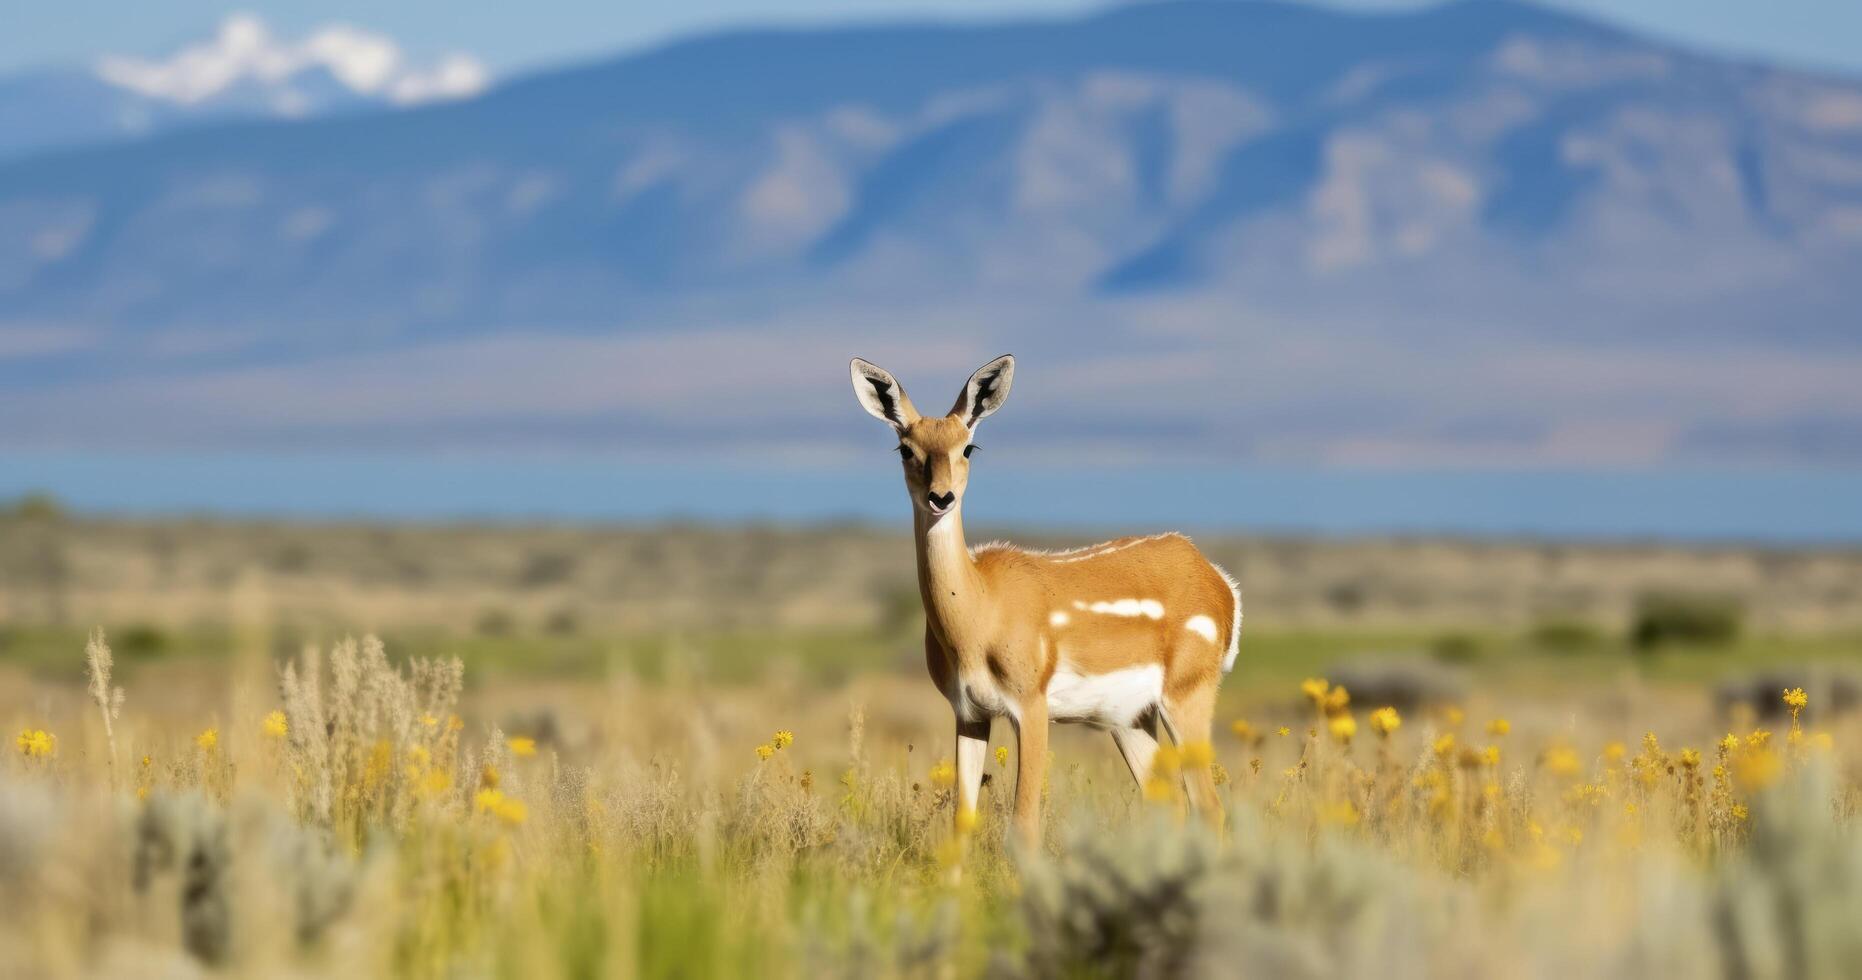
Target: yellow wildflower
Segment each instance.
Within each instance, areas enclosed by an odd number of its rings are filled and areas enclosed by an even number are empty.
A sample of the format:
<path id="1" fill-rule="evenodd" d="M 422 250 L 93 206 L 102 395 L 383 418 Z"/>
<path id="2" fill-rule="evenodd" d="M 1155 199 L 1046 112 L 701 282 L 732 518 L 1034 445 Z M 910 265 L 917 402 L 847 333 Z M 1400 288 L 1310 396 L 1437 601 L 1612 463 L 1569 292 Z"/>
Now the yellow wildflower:
<path id="1" fill-rule="evenodd" d="M 1728 733 L 1718 743 L 1720 749 L 1724 752 L 1732 752 L 1739 748 L 1741 743 L 1739 738 L 1735 734 Z"/>
<path id="2" fill-rule="evenodd" d="M 788 748 L 794 741 L 794 736 L 791 730 L 784 729 L 776 731 L 773 737 L 771 743 L 775 748 L 779 750 Z"/>
<path id="3" fill-rule="evenodd" d="M 1619 741 L 1611 741 L 1604 746 L 1602 753 L 1606 761 L 1612 764 L 1620 763 L 1627 753 L 1626 745 Z"/>
<path id="4" fill-rule="evenodd" d="M 766 761 L 775 755 L 776 749 L 772 744 L 765 743 L 756 746 L 755 752 L 759 760 Z"/>
<path id="5" fill-rule="evenodd" d="M 1224 766 L 1218 762 L 1212 762 L 1210 767 L 1211 771 L 1212 780 L 1215 785 L 1220 786 L 1228 784 L 1231 778 Z"/>
<path id="6" fill-rule="evenodd" d="M 419 719 L 421 725 L 428 728 L 436 728 L 439 723 L 438 718 L 430 713 L 423 713 Z"/>
<path id="7" fill-rule="evenodd" d="M 1443 733 L 1433 742 L 1432 749 L 1435 755 L 1445 758 L 1452 754 L 1455 748 L 1456 740 L 1453 733 Z"/>
<path id="8" fill-rule="evenodd" d="M 1679 761 L 1684 768 L 1690 769 L 1694 769 L 1698 767 L 1700 763 L 1700 755 L 1698 751 L 1692 748 L 1683 748 L 1680 754 Z"/>
<path id="9" fill-rule="evenodd" d="M 1547 749 L 1541 758 L 1543 766 L 1555 775 L 1563 777 L 1574 777 L 1581 771 L 1582 765 L 1577 753 L 1568 747 L 1559 746 Z"/>
<path id="10" fill-rule="evenodd" d="M 978 821 L 978 814 L 974 807 L 965 806 L 958 809 L 954 821 L 956 831 L 960 834 L 967 834 L 974 829 Z"/>
<path id="11" fill-rule="evenodd" d="M 289 728 L 286 716 L 281 710 L 273 710 L 263 717 L 261 728 L 264 734 L 269 737 L 276 738 L 283 738 L 288 734 Z"/>
<path id="12" fill-rule="evenodd" d="M 1276 735 L 1283 737 L 1290 735 L 1290 728 L 1286 726 L 1280 726 L 1277 730 Z"/>
<path id="13" fill-rule="evenodd" d="M 461 717 L 456 714 L 453 714 L 448 716 L 447 725 L 447 731 L 456 732 L 462 731 L 464 727 L 464 723 Z"/>
<path id="14" fill-rule="evenodd" d="M 1144 796 L 1147 801 L 1156 802 L 1168 802 L 1174 798 L 1175 788 L 1173 781 L 1162 776 L 1153 774 L 1144 783 Z"/>
<path id="15" fill-rule="evenodd" d="M 1386 706 L 1375 710 L 1369 716 L 1371 727 L 1381 736 L 1387 737 L 1401 726 L 1401 717 L 1395 708 Z"/>
<path id="16" fill-rule="evenodd" d="M 1348 744 L 1355 735 L 1357 730 L 1357 725 L 1354 717 L 1348 713 L 1343 713 L 1334 716 L 1328 720 L 1328 728 L 1332 736 L 1339 742 Z"/>
<path id="17" fill-rule="evenodd" d="M 1795 711 L 1806 707 L 1808 702 L 1807 696 L 1802 687 L 1786 689 L 1783 694 L 1783 702 Z"/>
<path id="18" fill-rule="evenodd" d="M 530 737 L 519 736 L 507 738 L 507 746 L 513 755 L 519 757 L 531 757 L 536 755 L 537 747 L 535 739 Z"/>
<path id="19" fill-rule="evenodd" d="M 1771 735 L 1770 731 L 1762 729 L 1755 729 L 1747 738 L 1747 746 L 1750 748 L 1762 748 L 1766 746 Z"/>
<path id="20" fill-rule="evenodd" d="M 996 761 L 999 767 L 1006 767 L 1009 759 L 1009 749 L 1005 746 L 998 746 L 994 753 Z"/>
<path id="21" fill-rule="evenodd" d="M 1482 762 L 1487 766 L 1494 767 L 1499 765 L 1501 755 L 1500 748 L 1496 745 L 1489 745 L 1482 751 Z"/>
<path id="22" fill-rule="evenodd" d="M 955 765 L 948 760 L 941 760 L 930 769 L 928 776 L 932 784 L 940 789 L 949 788 L 954 785 L 957 775 Z"/>
<path id="23" fill-rule="evenodd" d="M 1231 732 L 1239 739 L 1245 741 L 1252 739 L 1256 733 L 1251 724 L 1244 719 L 1237 719 L 1231 723 Z"/>
<path id="24" fill-rule="evenodd" d="M 1334 801 L 1326 804 L 1320 808 L 1318 815 L 1321 825 L 1347 827 L 1359 825 L 1360 815 L 1358 809 L 1350 801 Z"/>
<path id="25" fill-rule="evenodd" d="M 1769 750 L 1759 750 L 1746 753 L 1739 757 L 1734 766 L 1734 775 L 1741 786 L 1749 791 L 1764 789 L 1776 781 L 1781 772 L 1782 764 L 1777 755 Z"/>
<path id="26" fill-rule="evenodd" d="M 502 791 L 495 789 L 484 789 L 475 794 L 474 807 L 477 812 L 491 814 L 509 825 L 519 825 L 527 819 L 527 807 L 519 800 L 506 796 Z"/>
<path id="27" fill-rule="evenodd" d="M 451 779 L 449 774 L 441 770 L 431 769 L 422 774 L 416 786 L 417 793 L 424 798 L 432 799 L 440 796 L 451 788 Z"/>
<path id="28" fill-rule="evenodd" d="M 29 729 L 21 731 L 16 740 L 19 751 L 26 757 L 50 757 L 55 751 L 55 737 L 43 730 Z"/>
<path id="29" fill-rule="evenodd" d="M 1323 706 L 1329 689 L 1329 683 L 1321 678 L 1309 678 L 1301 682 L 1300 689 L 1316 706 Z"/>
<path id="30" fill-rule="evenodd" d="M 1180 754 L 1174 746 L 1167 744 L 1159 745 L 1153 757 L 1152 764 L 1152 773 L 1170 776 L 1174 776 L 1180 771 L 1182 762 Z"/>
<path id="31" fill-rule="evenodd" d="M 1184 745 L 1181 749 L 1181 756 L 1184 765 L 1191 768 L 1207 768 L 1214 760 L 1213 746 L 1207 741 L 1192 741 Z"/>
<path id="32" fill-rule="evenodd" d="M 1487 730 L 1490 734 L 1497 736 L 1504 736 L 1510 733 L 1510 722 L 1504 718 L 1495 718 L 1488 723 Z"/>
<path id="33" fill-rule="evenodd" d="M 1461 725 L 1465 719 L 1465 712 L 1458 706 L 1450 705 L 1443 709 L 1442 714 L 1446 724 L 1452 727 L 1457 727 Z"/>
<path id="34" fill-rule="evenodd" d="M 1342 685 L 1338 685 L 1329 690 L 1326 694 L 1324 700 L 1324 708 L 1329 713 L 1335 713 L 1343 711 L 1349 706 L 1350 698 L 1348 690 Z"/>
<path id="35" fill-rule="evenodd" d="M 217 747 L 219 735 L 217 729 L 211 727 L 196 735 L 194 740 L 198 747 L 204 751 L 212 752 Z"/>

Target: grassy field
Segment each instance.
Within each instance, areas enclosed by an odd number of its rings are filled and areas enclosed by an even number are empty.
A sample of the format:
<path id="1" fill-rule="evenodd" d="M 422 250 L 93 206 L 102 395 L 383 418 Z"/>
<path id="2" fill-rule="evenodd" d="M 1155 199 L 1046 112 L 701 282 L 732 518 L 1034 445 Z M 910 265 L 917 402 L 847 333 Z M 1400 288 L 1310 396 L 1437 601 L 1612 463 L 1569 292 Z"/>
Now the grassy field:
<path id="1" fill-rule="evenodd" d="M 57 529 L 66 569 L 48 592 L 17 537 L 0 546 L 6 602 L 0 613 L 0 717 L 9 738 L 0 771 L 0 976 L 1288 976 L 1848 976 L 1862 956 L 1862 768 L 1854 675 L 1862 649 L 1842 587 L 1803 592 L 1712 590 L 1706 606 L 1637 603 L 1642 589 L 1687 578 L 1727 584 L 1755 561 L 1813 578 L 1842 555 L 1617 549 L 1567 551 L 1562 564 L 1617 569 L 1589 618 L 1531 600 L 1491 619 L 1454 613 L 1467 599 L 1416 593 L 1403 616 L 1360 615 L 1393 603 L 1390 584 L 1366 587 L 1350 614 L 1253 616 L 1223 695 L 1215 744 L 1179 746 L 1136 786 L 1103 732 L 1056 728 L 1042 847 L 1022 850 L 1005 841 L 1015 751 L 1007 725 L 997 725 L 981 813 L 969 824 L 953 813 L 950 711 L 923 676 L 918 618 L 883 575 L 787 588 L 784 575 L 854 539 L 768 536 L 735 552 L 754 569 L 698 575 L 695 596 L 641 602 L 619 619 L 588 613 L 615 584 L 694 574 L 677 541 L 725 539 L 691 528 L 627 538 L 626 554 L 543 569 L 498 551 L 569 532 L 356 530 L 292 555 L 315 583 L 245 565 L 301 529 L 74 525 Z M 1324 595 L 1339 577 L 1377 583 L 1391 546 L 1343 544 L 1269 595 Z M 1431 589 L 1463 588 L 1524 553 L 1459 543 L 1421 576 Z M 1205 765 L 1218 772 L 1227 818 L 1212 830 L 1185 809 L 1180 774 Z M 175 542 L 165 580 L 100 564 L 165 533 Z M 417 583 L 369 577 L 416 552 L 429 572 Z M 404 542 L 352 566 L 335 557 L 371 537 Z M 1519 583 L 1521 595 L 1560 595 L 1556 577 Z M 553 582 L 525 590 L 501 577 L 510 571 Z M 346 640 L 350 628 L 379 627 L 381 639 Z"/>
<path id="2" fill-rule="evenodd" d="M 1269 640 L 1233 690 L 1217 744 L 1182 746 L 1140 790 L 1101 734 L 1065 728 L 1055 742 L 1045 847 L 1022 853 L 1003 841 L 1010 768 L 996 763 L 974 828 L 953 821 L 946 709 L 921 681 L 880 669 L 831 685 L 804 671 L 769 669 L 750 685 L 679 671 L 504 678 L 478 683 L 458 660 L 403 661 L 372 640 L 301 653 L 279 665 L 250 631 L 217 657 L 174 656 L 83 687 L 50 677 L 14 677 L 4 710 L 19 734 L 0 773 L 0 883 L 13 901 L 1 931 L 13 975 L 185 975 L 206 967 L 249 976 L 292 972 L 427 976 L 1212 975 L 1666 975 L 1841 976 L 1854 958 L 1853 916 L 1862 911 L 1862 846 L 1853 721 L 1810 705 L 1795 719 L 1785 698 L 1726 717 L 1704 706 L 1697 685 L 1618 671 L 1615 698 L 1580 677 L 1551 688 L 1480 670 L 1458 699 L 1387 706 L 1294 676 L 1343 643 L 1301 636 Z M 1215 834 L 1185 813 L 1178 772 L 1205 764 L 1220 772 L 1229 821 Z M 82 643 L 67 650 L 66 673 L 83 673 Z"/>

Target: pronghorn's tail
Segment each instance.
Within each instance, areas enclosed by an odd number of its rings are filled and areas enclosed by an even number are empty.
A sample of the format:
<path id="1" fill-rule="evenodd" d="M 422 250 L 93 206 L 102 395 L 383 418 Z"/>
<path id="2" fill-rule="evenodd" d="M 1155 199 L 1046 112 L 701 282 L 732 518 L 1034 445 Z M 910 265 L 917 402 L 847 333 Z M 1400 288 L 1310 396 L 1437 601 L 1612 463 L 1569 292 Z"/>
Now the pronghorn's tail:
<path id="1" fill-rule="evenodd" d="M 1227 584 L 1233 598 L 1232 612 L 1226 647 L 1222 667 L 1224 673 L 1231 672 L 1239 653 L 1239 637 L 1243 614 L 1241 594 L 1237 581 L 1222 567 L 1211 562 L 1212 567 L 1220 574 Z"/>

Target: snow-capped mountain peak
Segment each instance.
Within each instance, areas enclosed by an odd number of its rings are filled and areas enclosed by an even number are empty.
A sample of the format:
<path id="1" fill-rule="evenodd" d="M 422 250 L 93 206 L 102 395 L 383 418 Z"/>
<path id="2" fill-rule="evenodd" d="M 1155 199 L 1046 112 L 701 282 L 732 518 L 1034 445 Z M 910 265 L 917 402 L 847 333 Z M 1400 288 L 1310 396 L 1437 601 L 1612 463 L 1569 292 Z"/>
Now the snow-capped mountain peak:
<path id="1" fill-rule="evenodd" d="M 296 116 L 315 109 L 319 100 L 304 83 L 320 74 L 334 80 L 341 95 L 402 105 L 470 96 L 482 91 L 490 79 L 486 67 L 470 54 L 451 53 L 430 64 L 415 64 L 392 38 L 353 25 L 335 24 L 320 28 L 306 37 L 294 40 L 278 37 L 261 18 L 248 12 L 228 15 L 211 38 L 188 46 L 163 59 L 106 54 L 94 66 L 100 79 L 144 97 L 181 106 L 199 106 L 234 93 L 257 89 L 273 111 Z"/>

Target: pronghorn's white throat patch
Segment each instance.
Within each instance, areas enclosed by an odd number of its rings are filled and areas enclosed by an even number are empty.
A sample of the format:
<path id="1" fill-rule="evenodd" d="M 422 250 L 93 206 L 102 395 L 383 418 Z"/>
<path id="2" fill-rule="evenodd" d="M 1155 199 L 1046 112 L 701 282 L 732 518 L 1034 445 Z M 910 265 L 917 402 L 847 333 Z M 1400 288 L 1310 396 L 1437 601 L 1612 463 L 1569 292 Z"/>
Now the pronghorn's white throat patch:
<path id="1" fill-rule="evenodd" d="M 1082 675 L 1064 661 L 1051 678 L 1046 692 L 1050 718 L 1057 721 L 1083 722 L 1104 727 L 1117 728 L 1128 727 L 1146 710 L 1159 702 L 1162 692 L 1163 669 L 1160 663 L 1127 668 L 1091 675 Z"/>
<path id="2" fill-rule="evenodd" d="M 1154 620 L 1163 618 L 1164 610 L 1162 603 L 1154 599 L 1123 598 L 1111 601 L 1098 601 L 1090 603 L 1076 600 L 1072 603 L 1075 609 L 1100 614 L 1128 617 L 1143 616 Z"/>

